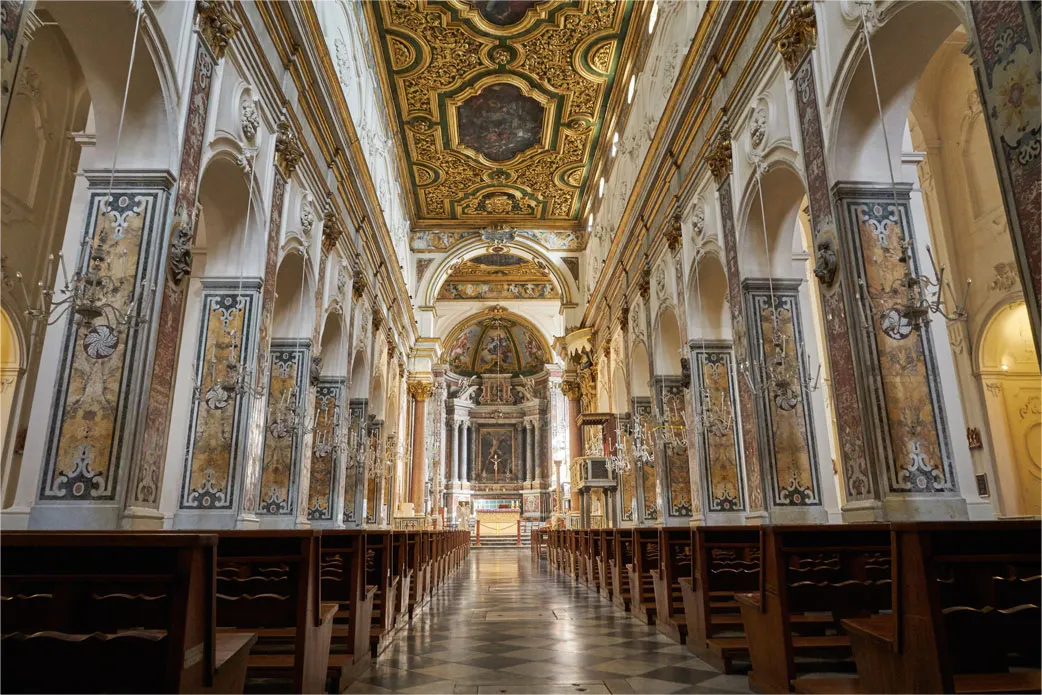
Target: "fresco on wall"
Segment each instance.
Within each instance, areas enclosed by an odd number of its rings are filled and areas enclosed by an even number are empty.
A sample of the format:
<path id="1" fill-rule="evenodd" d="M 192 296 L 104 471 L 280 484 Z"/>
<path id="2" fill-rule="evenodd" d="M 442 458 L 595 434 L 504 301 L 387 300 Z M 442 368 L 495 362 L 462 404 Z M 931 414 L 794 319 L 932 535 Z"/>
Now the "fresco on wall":
<path id="1" fill-rule="evenodd" d="M 50 500 L 111 500 L 115 498 L 119 474 L 119 461 L 123 443 L 119 423 L 126 415 L 119 412 L 129 386 L 124 373 L 128 365 L 140 360 L 135 332 L 118 333 L 101 317 L 89 328 L 70 314 L 65 332 L 55 405 L 60 415 L 50 428 L 45 472 L 41 481 L 40 498 Z M 105 262 L 99 270 L 118 284 L 106 297 L 118 312 L 125 312 L 130 305 L 149 264 L 148 250 L 152 244 L 155 213 L 161 195 L 158 191 L 103 194 L 92 192 L 85 235 L 93 239 L 97 249 L 103 249 L 113 261 Z M 112 200 L 106 213 L 103 208 L 106 199 Z M 88 259 L 80 258 L 81 266 Z"/>
<path id="2" fill-rule="evenodd" d="M 567 251 L 580 251 L 586 248 L 589 236 L 585 230 L 524 230 L 519 232 L 519 235 L 536 241 L 548 250 Z"/>
<path id="3" fill-rule="evenodd" d="M 191 431 L 186 449 L 186 462 L 180 502 L 180 509 L 233 509 L 237 482 L 238 453 L 245 434 L 245 416 L 249 411 L 248 403 L 234 393 L 232 386 L 234 375 L 228 372 L 228 363 L 235 359 L 248 364 L 251 356 L 249 349 L 257 328 L 256 307 L 260 292 L 259 283 L 254 291 L 241 293 L 235 282 L 204 280 L 199 336 L 195 357 L 196 398 L 192 401 L 190 421 Z"/>
<path id="4" fill-rule="evenodd" d="M 559 299 L 561 295 L 553 283 L 546 265 L 540 261 L 528 260 L 512 254 L 500 253 L 488 253 L 459 263 L 452 271 L 438 292 L 438 300 L 470 300 Z"/>
<path id="5" fill-rule="evenodd" d="M 480 427 L 478 435 L 478 474 L 476 482 L 493 484 L 500 483 L 518 483 L 518 468 L 516 459 L 514 442 L 515 430 L 511 425 L 507 427 Z"/>
<path id="6" fill-rule="evenodd" d="M 418 230 L 410 233 L 412 251 L 441 251 L 446 250 L 468 238 L 479 236 L 479 231 L 438 231 Z"/>
<path id="7" fill-rule="evenodd" d="M 745 505 L 741 478 L 735 414 L 737 410 L 731 383 L 732 373 L 731 353 L 728 349 L 703 348 L 696 351 L 695 378 L 700 388 L 696 389 L 699 397 L 706 397 L 715 416 L 711 421 L 703 421 L 699 439 L 701 451 L 701 461 L 708 490 L 708 511 L 719 512 L 745 511 Z"/>
<path id="8" fill-rule="evenodd" d="M 541 337 L 526 325 L 502 316 L 503 311 L 501 307 L 472 318 L 470 324 L 454 330 L 447 340 L 446 361 L 453 372 L 463 376 L 470 376 L 486 373 L 498 374 L 531 375 L 543 370 L 549 358 L 549 351 Z"/>
<path id="9" fill-rule="evenodd" d="M 342 456 L 341 449 L 333 446 L 335 437 L 340 434 L 337 419 L 344 390 L 344 378 L 323 378 L 316 389 L 315 400 L 315 429 L 312 436 L 312 455 L 309 479 L 307 516 L 309 520 L 331 520 L 333 516 L 333 497 L 336 487 L 336 478 Z"/>
<path id="10" fill-rule="evenodd" d="M 498 83 L 487 86 L 480 92 L 460 104 L 457 111 L 459 143 L 471 148 L 487 159 L 496 162 L 505 162 L 539 143 L 542 134 L 544 107 L 537 100 L 524 94 L 517 86 L 509 83 Z"/>
<path id="11" fill-rule="evenodd" d="M 308 390 L 308 371 L 310 363 L 310 340 L 273 339 L 271 345 L 270 373 L 268 395 L 268 422 L 261 475 L 259 513 L 286 515 L 294 513 L 295 498 L 301 464 L 302 432 L 285 426 L 283 422 L 275 418 L 281 404 L 292 404 L 295 397 L 295 405 L 298 412 L 305 407 Z"/>
<path id="12" fill-rule="evenodd" d="M 768 441 L 765 450 L 773 506 L 812 506 L 821 504 L 817 459 L 811 416 L 805 405 L 808 396 L 801 384 L 809 378 L 804 372 L 802 352 L 804 343 L 799 311 L 799 295 L 795 288 L 782 289 L 774 282 L 773 305 L 770 289 L 759 285 L 748 291 L 748 314 L 759 319 L 750 332 L 750 348 L 758 350 L 754 358 L 761 364 L 779 361 L 796 376 L 791 389 L 769 387 L 760 402 L 764 420 L 764 434 Z M 777 353 L 775 343 L 775 324 L 781 337 L 782 353 Z M 765 381 L 772 384 L 763 371 Z"/>

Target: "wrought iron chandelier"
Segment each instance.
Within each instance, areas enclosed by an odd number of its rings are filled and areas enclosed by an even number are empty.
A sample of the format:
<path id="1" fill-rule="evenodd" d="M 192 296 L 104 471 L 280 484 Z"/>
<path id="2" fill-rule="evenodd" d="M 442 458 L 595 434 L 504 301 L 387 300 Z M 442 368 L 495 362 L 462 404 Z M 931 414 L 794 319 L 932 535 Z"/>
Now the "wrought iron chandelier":
<path id="1" fill-rule="evenodd" d="M 890 337 L 899 340 L 907 337 L 914 331 L 920 331 L 930 323 L 932 314 L 940 315 L 948 322 L 963 321 L 967 319 L 966 305 L 973 280 L 968 278 L 961 300 L 957 299 L 950 282 L 945 281 L 946 268 L 943 264 L 938 268 L 929 244 L 925 247 L 933 273 L 932 277 L 918 272 L 913 242 L 904 224 L 899 222 L 901 233 L 899 262 L 904 265 L 903 276 L 892 283 L 887 294 L 895 294 L 904 298 L 889 306 L 876 311 L 862 280 L 862 289 L 871 311 L 878 316 L 881 329 Z M 871 43 L 871 31 L 879 22 L 871 3 L 860 3 L 861 30 L 865 43 L 888 168 L 890 188 L 893 201 L 893 220 L 899 220 L 899 207 L 895 176 Z M 871 321 L 865 321 L 867 330 L 872 328 Z"/>

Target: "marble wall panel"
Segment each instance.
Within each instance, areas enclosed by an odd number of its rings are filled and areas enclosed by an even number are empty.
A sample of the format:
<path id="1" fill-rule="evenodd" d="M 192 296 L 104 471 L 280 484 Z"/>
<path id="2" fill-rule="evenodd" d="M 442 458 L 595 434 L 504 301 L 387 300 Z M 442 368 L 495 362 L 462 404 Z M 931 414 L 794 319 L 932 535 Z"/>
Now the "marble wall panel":
<path id="1" fill-rule="evenodd" d="M 70 277 L 75 270 L 90 268 L 112 281 L 100 300 L 110 309 L 88 326 L 81 317 L 69 311 L 58 376 L 39 499 L 53 501 L 98 501 L 115 499 L 121 480 L 121 461 L 125 456 L 127 422 L 135 415 L 128 410 L 134 383 L 141 376 L 145 360 L 143 334 L 130 324 L 120 329 L 130 308 L 148 300 L 141 283 L 155 283 L 158 229 L 166 206 L 166 190 L 129 190 L 91 193 L 86 218 L 82 254 L 67 271 Z M 59 288 L 63 281 L 62 270 L 56 268 Z M 54 298 L 57 303 L 63 299 L 60 289 Z M 140 308 L 146 316 L 152 306 Z"/>
<path id="2" fill-rule="evenodd" d="M 293 515 L 297 492 L 299 488 L 302 452 L 304 436 L 303 429 L 279 426 L 275 421 L 275 414 L 280 407 L 295 405 L 297 412 L 304 412 L 308 390 L 311 349 L 311 340 L 287 339 L 272 339 L 267 402 L 268 415 L 260 482 L 259 514 L 282 515 Z"/>
<path id="3" fill-rule="evenodd" d="M 183 510 L 237 510 L 241 472 L 241 463 L 251 399 L 243 394 L 237 394 L 234 385 L 235 373 L 229 369 L 229 362 L 235 360 L 240 364 L 252 364 L 256 342 L 258 304 L 260 292 L 260 280 L 203 279 L 199 337 L 196 348 L 194 374 L 196 385 L 190 413 L 190 433 L 185 452 L 185 464 L 179 507 Z"/>
<path id="4" fill-rule="evenodd" d="M 733 358 L 729 347 L 699 346 L 693 350 L 694 364 L 693 376 L 695 380 L 698 397 L 712 406 L 714 418 L 703 418 L 699 434 L 700 462 L 706 482 L 708 512 L 740 512 L 746 509 L 740 466 L 740 450 L 738 441 Z M 703 407 L 704 413 L 710 409 Z"/>

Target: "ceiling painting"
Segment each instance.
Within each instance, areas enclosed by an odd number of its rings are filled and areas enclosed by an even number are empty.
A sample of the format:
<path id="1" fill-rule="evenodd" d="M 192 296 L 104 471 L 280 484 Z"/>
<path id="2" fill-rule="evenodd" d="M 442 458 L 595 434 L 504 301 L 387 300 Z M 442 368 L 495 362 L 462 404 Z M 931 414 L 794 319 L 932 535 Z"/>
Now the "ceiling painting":
<path id="1" fill-rule="evenodd" d="M 517 230 L 516 237 L 525 238 L 538 243 L 548 251 L 583 251 L 588 243 L 588 234 L 583 230 Z M 463 241 L 484 237 L 488 241 L 493 240 L 475 230 L 442 231 L 428 230 L 417 230 L 410 233 L 412 251 L 435 252 L 448 250 Z"/>
<path id="2" fill-rule="evenodd" d="M 542 261 L 530 260 L 508 253 L 487 253 L 458 263 L 452 270 L 438 291 L 437 299 L 451 301 L 543 299 L 560 300 L 561 294 L 553 282 L 548 268 Z"/>
<path id="3" fill-rule="evenodd" d="M 541 372 L 550 358 L 549 348 L 536 330 L 519 318 L 509 314 L 504 307 L 496 306 L 488 311 L 465 320 L 454 329 L 445 343 L 448 347 L 446 360 L 451 371 L 462 376 L 489 374 L 531 375 Z"/>
<path id="4" fill-rule="evenodd" d="M 456 229 L 479 229 L 496 223 L 529 222 L 550 230 L 578 231 L 583 201 L 591 189 L 589 174 L 596 151 L 610 135 L 602 132 L 620 61 L 637 47 L 641 32 L 627 32 L 634 7 L 632 0 L 559 0 L 537 1 L 499 0 L 403 0 L 396 2 L 366 3 L 374 45 L 381 45 L 381 75 L 404 145 L 402 166 L 411 183 L 409 203 L 416 229 L 436 229 L 451 221 Z"/>

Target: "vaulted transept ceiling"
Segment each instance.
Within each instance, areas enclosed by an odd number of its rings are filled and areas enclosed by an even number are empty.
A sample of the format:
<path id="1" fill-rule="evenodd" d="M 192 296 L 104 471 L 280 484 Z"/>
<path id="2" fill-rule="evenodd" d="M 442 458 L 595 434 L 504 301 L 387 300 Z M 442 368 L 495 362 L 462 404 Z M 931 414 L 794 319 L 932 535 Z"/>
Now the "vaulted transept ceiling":
<path id="1" fill-rule="evenodd" d="M 632 0 L 525 1 L 521 0 L 404 0 L 366 4 L 374 45 L 381 46 L 379 70 L 404 147 L 401 165 L 411 189 L 409 204 L 415 229 L 480 228 L 499 223 L 565 230 L 579 229 L 585 198 L 597 191 L 590 178 L 596 155 L 612 138 L 603 126 L 613 123 L 622 100 L 617 73 L 635 50 L 642 32 L 627 32 L 636 10 Z"/>

